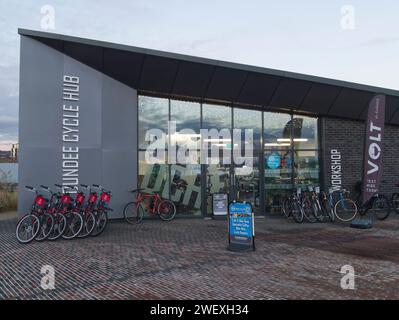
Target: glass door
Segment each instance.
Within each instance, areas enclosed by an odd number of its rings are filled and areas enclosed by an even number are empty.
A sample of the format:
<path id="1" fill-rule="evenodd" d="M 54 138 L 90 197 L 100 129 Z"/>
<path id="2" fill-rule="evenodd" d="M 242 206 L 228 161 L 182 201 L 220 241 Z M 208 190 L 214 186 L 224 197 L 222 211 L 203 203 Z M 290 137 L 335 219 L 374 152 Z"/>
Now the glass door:
<path id="1" fill-rule="evenodd" d="M 260 178 L 259 161 L 259 157 L 256 156 L 252 158 L 252 165 L 247 165 L 233 166 L 232 179 L 232 189 L 231 187 L 232 200 L 249 202 L 252 206 L 255 213 L 259 213 L 260 207 Z"/>

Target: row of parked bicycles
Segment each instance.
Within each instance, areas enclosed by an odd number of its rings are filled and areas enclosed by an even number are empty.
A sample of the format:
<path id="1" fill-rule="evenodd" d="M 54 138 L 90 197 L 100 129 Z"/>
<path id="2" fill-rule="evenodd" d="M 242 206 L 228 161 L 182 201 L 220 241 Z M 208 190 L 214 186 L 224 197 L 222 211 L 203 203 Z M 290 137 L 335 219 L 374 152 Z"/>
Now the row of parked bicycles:
<path id="1" fill-rule="evenodd" d="M 301 223 L 305 221 L 312 223 L 317 222 L 336 221 L 349 222 L 355 219 L 358 215 L 363 216 L 370 213 L 373 218 L 380 220 L 385 220 L 389 215 L 392 209 L 399 213 L 399 193 L 394 193 L 390 198 L 381 194 L 376 194 L 372 197 L 363 205 L 360 200 L 360 192 L 357 196 L 355 201 L 350 198 L 350 191 L 344 189 L 336 190 L 321 191 L 319 187 L 309 186 L 307 190 L 297 189 L 287 196 L 283 202 L 282 211 L 286 218 L 292 217 L 296 222 Z M 355 186 L 355 190 L 359 191 L 361 187 L 359 183 Z"/>
<path id="2" fill-rule="evenodd" d="M 21 243 L 28 243 L 34 240 L 40 241 L 49 240 L 83 238 L 90 236 L 97 236 L 103 232 L 107 225 L 108 219 L 107 211 L 112 211 L 109 204 L 112 195 L 110 191 L 103 188 L 102 186 L 94 184 L 91 186 L 81 184 L 79 190 L 73 190 L 65 188 L 58 184 L 54 184 L 58 191 L 55 192 L 47 186 L 41 185 L 40 189 L 29 186 L 25 188 L 34 193 L 35 197 L 32 205 L 30 211 L 19 220 L 16 227 L 16 238 Z"/>

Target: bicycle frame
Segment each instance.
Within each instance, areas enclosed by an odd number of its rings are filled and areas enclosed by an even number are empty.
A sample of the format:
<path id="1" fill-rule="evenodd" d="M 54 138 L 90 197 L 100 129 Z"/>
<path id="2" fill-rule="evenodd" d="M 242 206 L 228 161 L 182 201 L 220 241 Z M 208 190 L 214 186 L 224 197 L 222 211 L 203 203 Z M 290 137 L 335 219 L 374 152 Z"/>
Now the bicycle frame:
<path id="1" fill-rule="evenodd" d="M 140 192 L 139 191 L 136 200 L 138 204 L 138 205 L 143 204 L 148 213 L 153 214 L 158 214 L 158 213 L 157 209 L 159 204 L 162 200 L 162 199 L 159 194 L 151 194 Z M 151 206 L 151 205 L 145 202 L 145 199 L 150 199 L 152 205 L 152 209 Z"/>

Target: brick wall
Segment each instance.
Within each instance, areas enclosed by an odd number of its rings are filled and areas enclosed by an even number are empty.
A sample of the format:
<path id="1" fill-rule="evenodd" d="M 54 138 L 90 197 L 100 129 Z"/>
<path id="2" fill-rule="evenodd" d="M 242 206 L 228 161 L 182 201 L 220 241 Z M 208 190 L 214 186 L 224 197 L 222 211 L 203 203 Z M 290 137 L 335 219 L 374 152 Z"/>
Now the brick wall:
<path id="1" fill-rule="evenodd" d="M 328 118 L 321 118 L 321 123 L 322 138 L 323 176 L 324 186 L 327 187 L 331 186 L 331 150 L 336 149 L 341 153 L 342 175 L 342 186 L 347 189 L 352 190 L 356 181 L 361 180 L 362 176 L 365 122 Z M 391 194 L 395 189 L 399 192 L 399 188 L 395 188 L 394 184 L 399 182 L 399 126 L 385 125 L 385 134 L 383 148 L 383 180 L 387 180 L 381 184 L 381 193 Z"/>

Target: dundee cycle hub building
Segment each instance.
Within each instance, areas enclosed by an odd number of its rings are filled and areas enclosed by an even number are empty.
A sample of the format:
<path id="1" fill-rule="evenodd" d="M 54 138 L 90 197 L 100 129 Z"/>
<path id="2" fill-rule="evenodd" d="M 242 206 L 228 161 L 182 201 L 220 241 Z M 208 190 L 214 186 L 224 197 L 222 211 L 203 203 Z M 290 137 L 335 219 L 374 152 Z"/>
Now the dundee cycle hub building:
<path id="1" fill-rule="evenodd" d="M 130 189 L 141 188 L 150 193 L 157 192 L 175 202 L 180 216 L 205 216 L 213 211 L 207 194 L 222 192 L 229 194 L 229 200 L 244 200 L 252 203 L 256 214 L 279 214 L 283 197 L 294 188 L 305 188 L 309 185 L 350 189 L 362 176 L 365 127 L 368 105 L 375 94 L 384 94 L 386 98 L 383 156 L 384 170 L 382 192 L 390 194 L 399 177 L 399 163 L 396 156 L 399 146 L 399 91 L 299 74 L 140 48 L 50 33 L 21 29 L 19 134 L 20 144 L 19 167 L 19 213 L 25 211 L 31 205 L 32 195 L 22 186 L 61 183 L 65 186 L 76 186 L 80 184 L 102 184 L 113 192 L 111 218 L 122 218 L 124 204 L 131 199 Z M 177 150 L 166 143 L 163 161 L 155 163 L 147 161 L 146 155 L 150 142 L 147 134 L 151 128 L 158 130 L 170 138 L 170 123 L 174 123 L 178 139 L 200 137 L 201 129 L 214 129 L 232 132 L 236 129 L 251 129 L 251 166 L 223 161 L 182 163 L 170 161 L 170 155 Z M 232 133 L 231 138 L 209 139 L 208 144 L 225 155 L 233 154 L 237 144 Z"/>

